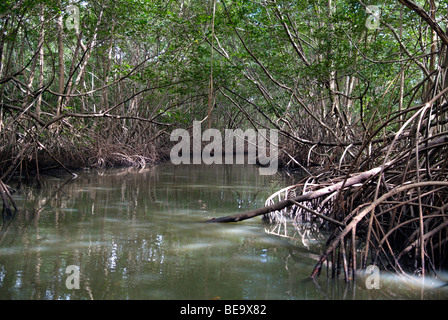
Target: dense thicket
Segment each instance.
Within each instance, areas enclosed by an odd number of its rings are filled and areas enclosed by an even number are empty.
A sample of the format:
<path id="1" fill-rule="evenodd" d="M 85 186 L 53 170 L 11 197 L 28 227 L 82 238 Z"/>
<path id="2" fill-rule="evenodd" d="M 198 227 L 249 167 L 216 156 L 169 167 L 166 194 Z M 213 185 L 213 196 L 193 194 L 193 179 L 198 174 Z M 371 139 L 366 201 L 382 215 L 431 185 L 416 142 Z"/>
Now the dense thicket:
<path id="1" fill-rule="evenodd" d="M 317 203 L 311 205 L 350 227 L 336 236 L 323 260 L 357 231 L 350 222 L 363 208 L 368 203 L 376 204 L 363 217 L 375 211 L 364 228 L 366 244 L 375 247 L 374 259 L 386 259 L 385 265 L 401 269 L 401 257 L 415 252 L 410 259 L 423 273 L 428 262 L 433 269 L 446 263 L 446 185 L 430 183 L 446 181 L 447 62 L 446 1 L 390 1 L 386 3 L 353 0 L 297 1 L 273 0 L 192 0 L 170 1 L 155 0 L 83 1 L 48 0 L 4 0 L 0 4 L 0 179 L 6 183 L 16 173 L 29 178 L 38 178 L 42 170 L 58 167 L 68 171 L 85 166 L 146 165 L 164 159 L 171 146 L 169 135 L 174 128 L 190 128 L 194 120 L 202 120 L 204 126 L 218 128 L 276 128 L 281 135 L 279 144 L 281 161 L 284 166 L 304 168 L 307 173 L 307 181 L 297 193 L 338 181 L 379 167 L 381 172 L 360 186 L 338 190 L 325 209 Z M 407 239 L 407 248 L 396 248 L 388 242 L 393 236 Z M 7 187 L 1 184 L 3 203 L 8 203 Z M 408 233 L 396 228 L 402 223 L 411 229 Z"/>
<path id="2" fill-rule="evenodd" d="M 429 76 L 440 64 L 441 48 L 432 31 L 414 12 L 397 3 L 380 5 L 379 26 L 367 27 L 366 23 L 373 16 L 364 3 L 357 1 L 312 1 L 308 2 L 268 1 L 136 1 L 59 1 L 4 1 L 1 5 L 1 32 L 0 46 L 2 163 L 1 170 L 3 178 L 22 165 L 38 169 L 38 161 L 78 166 L 124 163 L 144 163 L 154 161 L 173 127 L 189 127 L 193 120 L 203 120 L 217 128 L 271 127 L 279 129 L 284 137 L 281 145 L 283 159 L 288 165 L 333 163 L 352 159 L 365 137 L 373 132 L 393 113 L 428 99 Z M 390 123 L 377 133 L 376 139 L 384 137 L 398 128 L 398 123 Z"/>

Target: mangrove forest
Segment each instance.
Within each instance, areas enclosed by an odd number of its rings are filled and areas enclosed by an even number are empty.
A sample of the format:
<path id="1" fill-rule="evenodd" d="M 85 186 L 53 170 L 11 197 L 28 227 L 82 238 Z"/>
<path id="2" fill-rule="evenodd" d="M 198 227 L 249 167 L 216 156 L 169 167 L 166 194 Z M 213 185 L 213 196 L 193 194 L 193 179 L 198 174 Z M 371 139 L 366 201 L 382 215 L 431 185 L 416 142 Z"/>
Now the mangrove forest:
<path id="1" fill-rule="evenodd" d="M 252 165 L 257 171 L 239 171 L 238 175 L 254 174 L 252 186 L 284 173 L 294 178 L 269 189 L 260 188 L 261 202 L 253 202 L 244 192 L 249 186 L 232 185 L 232 189 L 238 196 L 238 206 L 221 205 L 226 211 L 213 211 L 221 207 L 218 200 L 207 202 L 205 194 L 190 190 L 188 201 L 204 213 L 197 228 L 235 228 L 253 219 L 270 234 L 285 238 L 317 234 L 325 240 L 307 272 L 310 278 L 339 277 L 349 282 L 372 265 L 395 274 L 438 277 L 448 265 L 448 1 L 422 0 L 315 0 L 297 1 L 275 0 L 1 0 L 0 5 L 0 191 L 3 208 L 0 246 L 7 246 L 12 240 L 7 236 L 14 224 L 31 226 L 47 205 L 72 194 L 81 195 L 82 187 L 70 189 L 70 184 L 87 172 L 105 172 L 112 168 L 156 169 L 166 164 L 189 168 L 196 163 L 206 166 Z M 17 203 L 32 189 L 35 208 L 25 210 Z M 34 196 L 50 184 L 54 193 L 45 205 Z M 243 141 L 239 151 L 226 144 L 229 132 Z M 49 177 L 68 178 L 66 183 L 47 182 Z M 146 180 L 153 181 L 153 174 L 145 173 Z M 161 204 L 160 194 L 151 200 Z M 164 238 L 153 236 L 153 244 Z"/>

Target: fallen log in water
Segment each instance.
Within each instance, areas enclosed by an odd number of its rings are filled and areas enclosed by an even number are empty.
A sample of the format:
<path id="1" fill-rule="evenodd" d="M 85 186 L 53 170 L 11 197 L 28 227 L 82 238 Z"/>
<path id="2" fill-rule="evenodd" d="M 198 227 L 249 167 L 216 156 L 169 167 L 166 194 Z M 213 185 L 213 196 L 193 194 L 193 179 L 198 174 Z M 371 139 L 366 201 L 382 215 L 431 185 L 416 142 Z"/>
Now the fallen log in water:
<path id="1" fill-rule="evenodd" d="M 352 186 L 356 184 L 362 183 L 377 175 L 384 168 L 380 167 L 375 168 L 370 170 L 356 175 L 338 183 L 310 192 L 304 194 L 291 199 L 280 201 L 272 205 L 256 209 L 251 211 L 213 219 L 206 221 L 209 222 L 223 223 L 243 221 L 260 215 L 266 214 L 270 212 L 282 210 L 282 209 L 293 205 L 300 202 L 308 201 L 331 194 L 332 193 L 338 191 L 343 188 Z"/>

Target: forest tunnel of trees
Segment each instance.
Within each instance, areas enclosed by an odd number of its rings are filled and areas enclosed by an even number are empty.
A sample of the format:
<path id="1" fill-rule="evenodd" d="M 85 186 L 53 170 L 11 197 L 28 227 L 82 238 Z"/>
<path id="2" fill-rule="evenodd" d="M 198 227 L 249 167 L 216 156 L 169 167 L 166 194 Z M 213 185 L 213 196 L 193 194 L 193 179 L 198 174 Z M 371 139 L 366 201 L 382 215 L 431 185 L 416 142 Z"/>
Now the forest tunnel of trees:
<path id="1" fill-rule="evenodd" d="M 176 128 L 191 129 L 193 121 L 203 121 L 203 125 L 221 130 L 234 128 L 275 129 L 279 132 L 280 164 L 286 168 L 300 168 L 306 173 L 283 201 L 247 214 L 225 217 L 218 221 L 239 221 L 262 213 L 272 224 L 279 215 L 290 215 L 291 219 L 311 221 L 334 231 L 312 276 L 318 275 L 325 261 L 340 265 L 346 276 L 373 261 L 376 265 L 399 272 L 435 273 L 448 266 L 447 171 L 448 71 L 448 1 L 407 1 L 310 0 L 306 1 L 264 0 L 109 0 L 95 1 L 36 0 L 2 0 L 0 6 L 0 186 L 3 203 L 3 217 L 10 215 L 13 209 L 8 183 L 15 174 L 37 184 L 43 171 L 58 167 L 69 172 L 82 167 L 107 167 L 121 165 L 145 166 L 166 160 L 171 147 L 170 132 Z"/>

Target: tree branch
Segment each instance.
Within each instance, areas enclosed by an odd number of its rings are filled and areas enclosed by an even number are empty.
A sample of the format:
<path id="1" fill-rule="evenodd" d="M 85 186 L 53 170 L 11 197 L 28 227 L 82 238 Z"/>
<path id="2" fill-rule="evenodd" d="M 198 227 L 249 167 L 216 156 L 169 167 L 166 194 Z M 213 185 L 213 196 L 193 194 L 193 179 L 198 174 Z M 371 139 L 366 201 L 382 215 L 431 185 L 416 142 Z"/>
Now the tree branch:
<path id="1" fill-rule="evenodd" d="M 445 45 L 448 46 L 448 37 L 445 33 L 441 28 L 437 22 L 433 20 L 430 16 L 423 8 L 409 0 L 398 0 L 400 3 L 412 10 L 416 12 L 421 18 L 427 22 L 431 29 L 435 31 Z"/>
<path id="2" fill-rule="evenodd" d="M 350 178 L 345 181 L 342 181 L 333 185 L 322 188 L 315 191 L 309 192 L 294 198 L 281 201 L 272 205 L 256 209 L 251 211 L 209 220 L 206 222 L 237 222 L 252 218 L 259 215 L 266 214 L 270 212 L 282 210 L 282 209 L 300 202 L 309 201 L 332 193 L 341 189 L 342 188 L 351 186 L 355 184 L 362 183 L 378 174 L 382 169 L 380 166 L 359 174 Z M 385 167 L 389 165 L 386 163 Z"/>

